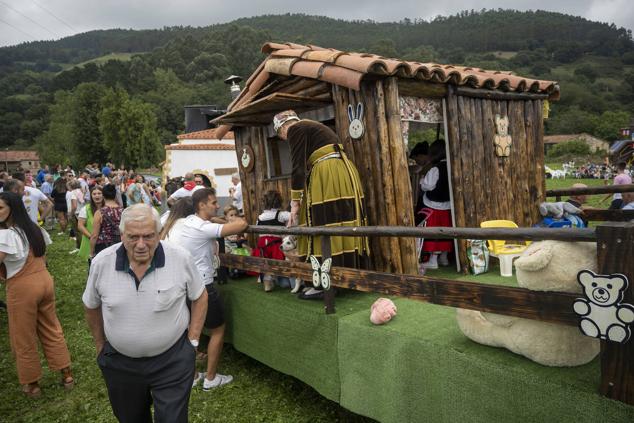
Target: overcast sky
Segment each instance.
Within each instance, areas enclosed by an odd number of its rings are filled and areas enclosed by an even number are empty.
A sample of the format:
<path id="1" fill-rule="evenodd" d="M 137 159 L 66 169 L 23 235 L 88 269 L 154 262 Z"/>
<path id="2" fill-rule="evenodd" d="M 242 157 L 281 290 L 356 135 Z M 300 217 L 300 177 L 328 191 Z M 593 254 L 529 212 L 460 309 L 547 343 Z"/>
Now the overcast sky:
<path id="1" fill-rule="evenodd" d="M 13 45 L 25 41 L 58 39 L 67 36 L 96 29 L 120 28 L 147 29 L 179 25 L 203 26 L 231 21 L 237 18 L 268 14 L 301 13 L 320 15 L 344 19 L 370 19 L 378 21 L 397 21 L 405 18 L 422 18 L 428 20 L 438 15 L 451 15 L 463 10 L 509 8 L 521 10 L 550 10 L 583 17 L 592 20 L 613 23 L 620 27 L 634 28 L 634 0 L 516 0 L 494 1 L 468 0 L 445 0 L 441 2 L 424 0 L 384 0 L 360 1 L 322 0 L 318 1 L 260 0 L 256 1 L 182 0 L 173 1 L 167 0 L 0 0 L 0 46 Z"/>

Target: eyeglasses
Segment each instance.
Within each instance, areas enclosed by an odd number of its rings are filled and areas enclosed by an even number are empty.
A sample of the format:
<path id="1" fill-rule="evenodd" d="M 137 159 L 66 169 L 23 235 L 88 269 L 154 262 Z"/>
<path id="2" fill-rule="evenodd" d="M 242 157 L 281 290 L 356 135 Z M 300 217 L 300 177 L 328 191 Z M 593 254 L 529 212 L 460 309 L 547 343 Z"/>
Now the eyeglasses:
<path id="1" fill-rule="evenodd" d="M 204 182 L 201 180 L 195 180 L 195 183 L 198 185 L 203 185 Z"/>

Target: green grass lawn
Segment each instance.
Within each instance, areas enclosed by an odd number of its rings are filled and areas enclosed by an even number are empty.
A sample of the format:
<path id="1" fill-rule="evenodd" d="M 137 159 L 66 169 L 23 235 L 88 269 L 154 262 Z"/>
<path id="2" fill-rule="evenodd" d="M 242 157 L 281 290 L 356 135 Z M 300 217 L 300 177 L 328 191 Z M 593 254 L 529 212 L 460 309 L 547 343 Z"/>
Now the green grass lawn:
<path id="1" fill-rule="evenodd" d="M 566 179 L 547 179 L 546 184 L 547 189 L 565 189 L 569 188 L 576 183 L 583 183 L 590 187 L 597 186 L 605 186 L 605 181 L 601 179 L 580 179 L 568 178 Z M 597 195 L 591 195 L 587 196 L 587 206 L 607 209 L 611 201 L 611 195 L 607 197 L 607 194 L 599 194 Z M 547 201 L 555 201 L 555 197 L 550 197 Z M 562 201 L 568 200 L 568 197 L 563 197 Z M 600 201 L 607 198 L 604 202 Z"/>
<path id="2" fill-rule="evenodd" d="M 0 422 L 115 422 L 110 407 L 104 382 L 96 363 L 94 347 L 85 321 L 81 299 L 86 277 L 86 265 L 76 256 L 67 254 L 73 247 L 68 238 L 53 236 L 54 242 L 49 248 L 47 253 L 50 273 L 54 276 L 56 285 L 57 309 L 71 353 L 77 385 L 73 391 L 65 392 L 58 384 L 60 375 L 45 368 L 42 382 L 43 396 L 35 400 L 26 398 L 21 394 L 10 349 L 7 328 L 7 316 L 4 311 L 0 312 L 0 399 Z M 233 374 L 234 383 L 210 392 L 203 392 L 200 387 L 193 391 L 190 402 L 190 422 L 368 422 L 372 420 L 355 415 L 321 396 L 309 386 L 289 376 L 283 375 L 240 353 L 230 346 L 226 346 L 219 369 L 223 373 Z M 6 298 L 3 288 L 0 294 L 1 299 Z"/>

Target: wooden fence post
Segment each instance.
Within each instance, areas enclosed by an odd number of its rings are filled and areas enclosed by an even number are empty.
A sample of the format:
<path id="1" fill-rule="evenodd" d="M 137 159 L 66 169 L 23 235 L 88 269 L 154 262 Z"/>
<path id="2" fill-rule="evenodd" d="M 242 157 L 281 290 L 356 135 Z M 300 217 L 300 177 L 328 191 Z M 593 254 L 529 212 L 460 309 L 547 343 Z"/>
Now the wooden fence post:
<path id="1" fill-rule="evenodd" d="M 331 285 L 330 289 L 324 290 L 324 306 L 326 314 L 335 314 L 335 292 L 333 287 Z M 329 236 L 321 236 L 322 260 L 322 264 L 326 259 L 331 258 L 331 244 Z"/>
<path id="2" fill-rule="evenodd" d="M 610 275 L 608 274 L 621 273 L 627 277 L 629 285 L 624 294 L 623 302 L 634 304 L 634 260 L 634 223 L 624 222 L 612 222 L 597 227 L 598 270 L 600 274 Z M 634 339 L 630 339 L 627 343 L 621 344 L 613 342 L 601 341 L 601 381 L 600 392 L 610 398 L 634 405 Z"/>

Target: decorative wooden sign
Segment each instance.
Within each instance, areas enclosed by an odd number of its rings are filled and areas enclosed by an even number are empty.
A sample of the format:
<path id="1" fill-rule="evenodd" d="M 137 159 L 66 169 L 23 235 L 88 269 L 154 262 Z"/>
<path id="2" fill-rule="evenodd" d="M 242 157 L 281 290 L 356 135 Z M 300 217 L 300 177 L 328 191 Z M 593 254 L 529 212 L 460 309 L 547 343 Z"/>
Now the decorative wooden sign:
<path id="1" fill-rule="evenodd" d="M 496 113 L 495 117 L 496 129 L 496 134 L 494 137 L 495 152 L 498 157 L 508 157 L 510 154 L 512 139 L 508 132 L 509 123 L 508 116 L 502 116 Z"/>
<path id="2" fill-rule="evenodd" d="M 356 114 L 352 105 L 348 105 L 349 129 L 349 134 L 352 139 L 358 139 L 362 137 L 364 133 L 363 116 L 364 107 L 362 103 L 358 103 L 357 107 Z"/>
<path id="3" fill-rule="evenodd" d="M 316 257 L 311 255 L 310 258 L 311 266 L 313 270 L 312 281 L 313 279 L 313 285 L 316 289 L 320 286 L 325 290 L 330 290 L 330 270 L 332 262 L 332 258 L 326 258 L 321 265 Z"/>
<path id="4" fill-rule="evenodd" d="M 247 145 L 240 148 L 241 152 L 240 157 L 240 163 L 243 168 L 246 172 L 251 172 L 254 166 L 255 159 L 254 157 L 254 153 L 251 147 Z"/>
<path id="5" fill-rule="evenodd" d="M 581 317 L 580 326 L 581 332 L 588 336 L 619 343 L 626 343 L 632 334 L 629 326 L 634 320 L 634 306 L 621 302 L 625 291 L 628 286 L 628 278 L 622 274 L 598 275 L 588 270 L 584 270 L 578 273 L 577 279 L 583 288 L 585 298 L 577 298 L 573 304 L 574 311 Z"/>

